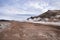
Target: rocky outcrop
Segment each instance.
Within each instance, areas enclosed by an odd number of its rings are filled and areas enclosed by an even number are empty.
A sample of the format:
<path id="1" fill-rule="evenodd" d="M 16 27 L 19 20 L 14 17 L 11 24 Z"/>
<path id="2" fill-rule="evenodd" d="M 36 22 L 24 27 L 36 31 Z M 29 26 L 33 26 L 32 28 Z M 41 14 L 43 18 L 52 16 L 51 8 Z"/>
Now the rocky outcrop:
<path id="1" fill-rule="evenodd" d="M 48 11 L 40 15 L 28 18 L 26 19 L 29 20 L 40 21 L 48 21 L 55 22 L 59 22 L 60 20 L 60 10 L 48 10 Z"/>

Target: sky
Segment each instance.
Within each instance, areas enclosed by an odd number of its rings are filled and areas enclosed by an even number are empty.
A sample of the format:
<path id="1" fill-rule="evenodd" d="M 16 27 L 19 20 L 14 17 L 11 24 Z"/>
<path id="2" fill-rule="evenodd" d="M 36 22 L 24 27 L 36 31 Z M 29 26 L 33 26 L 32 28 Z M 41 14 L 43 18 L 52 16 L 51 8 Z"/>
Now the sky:
<path id="1" fill-rule="evenodd" d="M 0 0 L 0 19 L 4 19 L 15 20 L 26 20 L 28 17 L 33 16 L 39 15 L 47 11 L 48 10 L 60 10 L 60 0 Z"/>

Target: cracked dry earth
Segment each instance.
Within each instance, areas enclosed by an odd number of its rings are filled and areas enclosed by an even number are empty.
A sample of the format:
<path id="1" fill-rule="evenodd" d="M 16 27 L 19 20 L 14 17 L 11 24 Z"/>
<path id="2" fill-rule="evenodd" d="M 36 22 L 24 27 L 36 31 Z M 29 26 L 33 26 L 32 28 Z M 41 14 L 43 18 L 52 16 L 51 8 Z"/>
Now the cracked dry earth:
<path id="1" fill-rule="evenodd" d="M 34 24 L 34 23 L 28 23 L 28 22 L 9 22 L 7 23 L 5 22 L 5 24 L 8 24 L 9 26 L 3 29 L 3 30 L 2 29 L 0 30 L 1 32 L 0 32 L 0 40 L 60 40 L 60 27 L 59 26 L 52 26 L 52 25 L 42 25 L 42 24 L 37 24 L 37 23 Z M 8 23 L 10 23 L 9 25 Z M 7 25 L 5 25 L 6 27 Z M 2 31 L 1 30 L 2 30 Z"/>

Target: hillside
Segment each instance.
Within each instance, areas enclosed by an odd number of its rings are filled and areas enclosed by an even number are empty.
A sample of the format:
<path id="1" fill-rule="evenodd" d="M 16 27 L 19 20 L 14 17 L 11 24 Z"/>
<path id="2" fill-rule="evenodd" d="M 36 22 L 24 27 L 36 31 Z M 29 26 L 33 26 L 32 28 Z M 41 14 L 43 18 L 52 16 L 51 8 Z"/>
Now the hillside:
<path id="1" fill-rule="evenodd" d="M 60 40 L 60 27 L 59 26 L 45 25 L 36 23 L 26 22 L 12 21 L 7 21 L 1 20 L 0 23 L 0 28 L 1 26 L 0 31 L 0 40 Z"/>
<path id="2" fill-rule="evenodd" d="M 27 20 L 39 21 L 43 21 L 54 22 L 60 22 L 60 10 L 48 10 L 47 12 L 43 13 L 40 15 L 28 18 Z"/>

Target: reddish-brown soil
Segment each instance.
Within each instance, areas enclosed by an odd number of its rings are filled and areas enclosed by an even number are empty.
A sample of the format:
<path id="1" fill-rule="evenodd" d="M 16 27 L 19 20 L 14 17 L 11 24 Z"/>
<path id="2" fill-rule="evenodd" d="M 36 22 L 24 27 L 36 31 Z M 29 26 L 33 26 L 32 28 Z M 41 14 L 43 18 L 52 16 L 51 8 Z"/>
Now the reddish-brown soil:
<path id="1" fill-rule="evenodd" d="M 60 40 L 60 27 L 56 26 L 49 25 L 45 25 L 34 23 L 22 22 L 9 22 L 10 24 L 9 23 L 10 26 L 4 29 L 2 29 L 4 30 L 0 32 L 0 40 Z M 7 26 L 7 25 L 6 24 L 6 26 Z"/>

